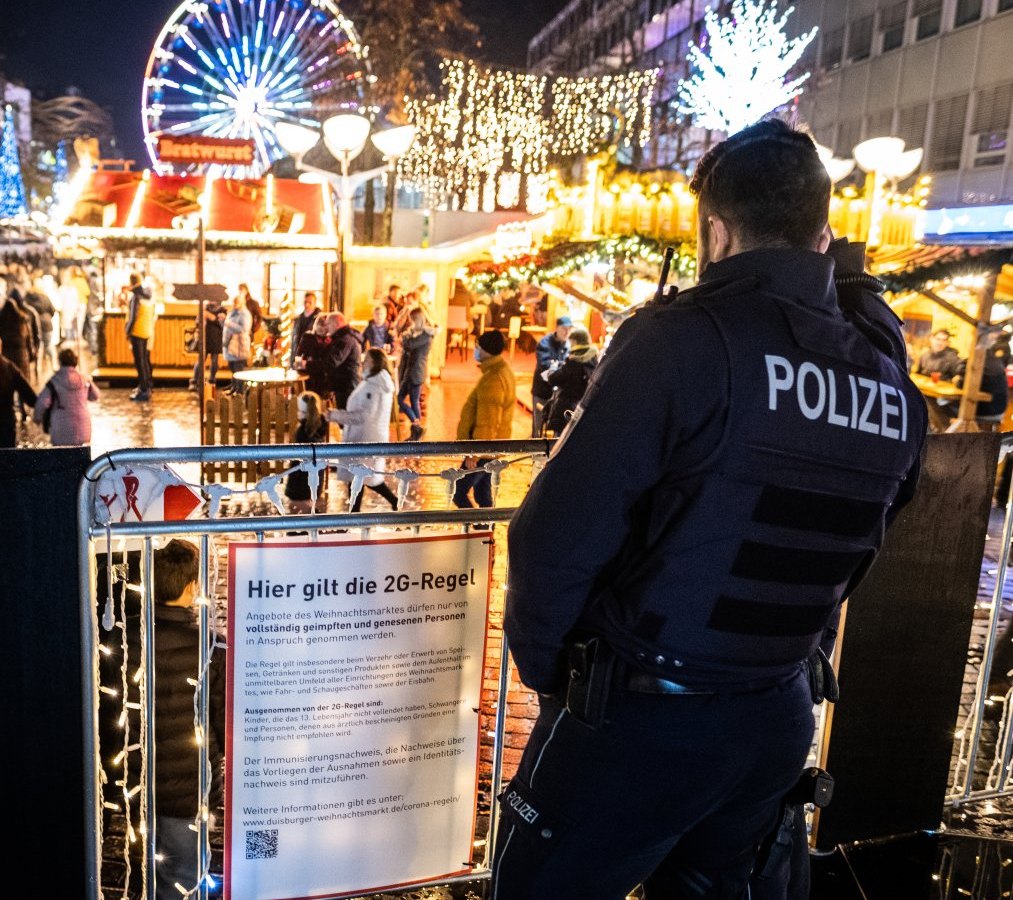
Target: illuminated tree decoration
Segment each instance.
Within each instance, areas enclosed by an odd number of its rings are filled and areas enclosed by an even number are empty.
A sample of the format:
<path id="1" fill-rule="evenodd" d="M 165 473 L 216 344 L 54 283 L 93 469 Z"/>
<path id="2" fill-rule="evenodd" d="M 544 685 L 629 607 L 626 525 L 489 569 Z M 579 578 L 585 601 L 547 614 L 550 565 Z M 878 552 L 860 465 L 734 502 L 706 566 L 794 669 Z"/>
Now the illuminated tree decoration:
<path id="1" fill-rule="evenodd" d="M 52 199 L 54 204 L 58 204 L 66 192 L 69 182 L 69 173 L 65 141 L 60 140 L 56 146 L 52 188 Z"/>
<path id="2" fill-rule="evenodd" d="M 734 0 L 730 18 L 722 19 L 710 8 L 706 13 L 707 52 L 693 44 L 688 55 L 693 76 L 679 86 L 680 111 L 689 116 L 697 127 L 733 134 L 758 121 L 765 115 L 802 93 L 802 86 L 809 76 L 808 72 L 790 79 L 788 75 L 816 35 L 817 27 L 793 40 L 787 39 L 783 27 L 795 8 L 790 6 L 780 17 L 775 5 L 751 0 Z"/>
<path id="3" fill-rule="evenodd" d="M 20 166 L 18 149 L 12 108 L 9 106 L 5 108 L 2 136 L 0 143 L 0 219 L 9 219 L 27 215 L 27 208 L 24 184 Z"/>
<path id="4" fill-rule="evenodd" d="M 591 78 L 557 78 L 484 68 L 459 60 L 444 60 L 440 95 L 406 102 L 406 116 L 417 129 L 416 144 L 398 163 L 402 178 L 423 192 L 431 206 L 446 205 L 471 211 L 517 206 L 537 214 L 546 208 L 546 181 L 550 160 L 594 152 L 615 139 L 614 114 L 625 123 L 624 139 L 642 146 L 650 139 L 652 103 L 658 72 L 651 70 Z"/>
<path id="5" fill-rule="evenodd" d="M 185 0 L 171 16 L 154 44 L 143 83 L 142 118 L 149 155 L 158 173 L 170 173 L 173 167 L 160 163 L 156 153 L 158 137 L 195 135 L 254 140 L 258 162 L 252 169 L 233 165 L 221 173 L 227 177 L 256 177 L 285 154 L 273 131 L 278 120 L 316 127 L 319 120 L 340 112 L 360 112 L 370 76 L 366 53 L 353 26 L 332 0 Z"/>

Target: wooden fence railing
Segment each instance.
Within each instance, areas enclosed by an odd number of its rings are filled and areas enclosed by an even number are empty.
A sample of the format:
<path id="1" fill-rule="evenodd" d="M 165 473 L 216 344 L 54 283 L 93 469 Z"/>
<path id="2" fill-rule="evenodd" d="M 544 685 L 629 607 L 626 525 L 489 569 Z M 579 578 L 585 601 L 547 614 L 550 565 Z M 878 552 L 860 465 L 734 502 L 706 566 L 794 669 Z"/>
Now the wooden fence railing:
<path id="1" fill-rule="evenodd" d="M 253 390 L 243 395 L 228 395 L 222 392 L 216 397 L 205 402 L 204 445 L 240 445 L 293 443 L 298 425 L 296 396 L 285 397 L 281 391 L 269 389 Z M 211 463 L 204 466 L 203 476 L 206 481 L 230 481 L 248 485 L 255 483 L 262 476 L 285 471 L 288 466 L 284 461 L 264 463 L 234 461 L 226 463 Z"/>

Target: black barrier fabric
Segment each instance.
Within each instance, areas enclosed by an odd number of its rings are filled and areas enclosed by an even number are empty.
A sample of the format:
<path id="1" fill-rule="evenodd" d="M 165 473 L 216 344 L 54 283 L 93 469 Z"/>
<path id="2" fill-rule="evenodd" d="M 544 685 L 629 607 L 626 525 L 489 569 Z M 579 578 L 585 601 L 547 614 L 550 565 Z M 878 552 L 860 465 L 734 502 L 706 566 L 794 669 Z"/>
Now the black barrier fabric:
<path id="1" fill-rule="evenodd" d="M 85 895 L 80 622 L 77 564 L 77 488 L 91 457 L 87 447 L 32 450 L 0 450 L 0 596 L 4 600 L 3 657 L 15 680 L 5 686 L 4 745 L 10 757 L 4 769 L 4 804 L 9 821 L 4 840 L 5 857 L 23 868 L 16 880 L 32 879 L 46 896 L 70 899 Z M 37 870 L 24 866 L 43 850 L 57 854 L 60 863 Z"/>
<path id="2" fill-rule="evenodd" d="M 839 667 L 841 698 L 833 712 L 826 766 L 836 782 L 832 804 L 819 814 L 816 847 L 824 851 L 842 843 L 937 828 L 941 818 L 996 470 L 1000 434 L 929 435 L 916 498 L 900 513 L 872 570 L 848 603 Z"/>

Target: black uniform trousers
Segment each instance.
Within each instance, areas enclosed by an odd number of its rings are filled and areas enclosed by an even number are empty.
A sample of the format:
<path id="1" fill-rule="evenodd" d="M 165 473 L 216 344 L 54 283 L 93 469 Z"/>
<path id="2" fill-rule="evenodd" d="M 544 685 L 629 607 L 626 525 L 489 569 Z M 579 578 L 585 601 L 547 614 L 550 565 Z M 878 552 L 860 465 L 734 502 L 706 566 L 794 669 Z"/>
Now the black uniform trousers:
<path id="1" fill-rule="evenodd" d="M 800 672 L 781 685 L 746 693 L 659 695 L 614 690 L 608 702 L 605 723 L 595 730 L 568 713 L 559 697 L 545 697 L 516 776 L 505 791 L 492 873 L 492 900 L 622 900 L 638 883 L 644 883 L 646 900 L 698 899 L 743 900 L 758 844 L 774 826 L 781 798 L 796 782 L 810 748 L 814 725 L 811 697 L 806 678 Z"/>

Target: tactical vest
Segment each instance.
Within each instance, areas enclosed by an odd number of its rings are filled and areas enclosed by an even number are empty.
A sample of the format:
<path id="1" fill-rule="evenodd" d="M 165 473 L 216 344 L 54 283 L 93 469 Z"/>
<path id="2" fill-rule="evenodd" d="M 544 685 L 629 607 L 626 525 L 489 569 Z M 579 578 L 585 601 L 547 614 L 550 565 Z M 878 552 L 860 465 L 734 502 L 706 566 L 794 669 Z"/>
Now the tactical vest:
<path id="1" fill-rule="evenodd" d="M 726 346 L 731 371 L 714 371 L 714 378 L 728 378 L 729 403 L 722 441 L 696 472 L 672 471 L 654 494 L 681 498 L 678 515 L 645 539 L 587 611 L 581 623 L 604 635 L 624 659 L 654 674 L 692 686 L 745 684 L 789 673 L 816 648 L 825 625 L 857 573 L 863 573 L 882 545 L 887 511 L 921 451 L 926 419 L 924 400 L 903 371 L 843 317 L 757 291 L 692 301 L 712 319 Z M 678 387 L 689 394 L 692 384 Z"/>

